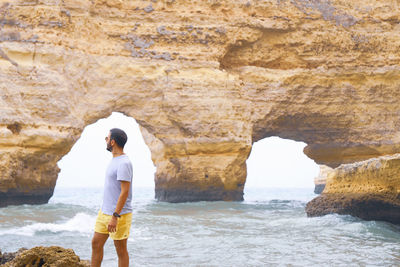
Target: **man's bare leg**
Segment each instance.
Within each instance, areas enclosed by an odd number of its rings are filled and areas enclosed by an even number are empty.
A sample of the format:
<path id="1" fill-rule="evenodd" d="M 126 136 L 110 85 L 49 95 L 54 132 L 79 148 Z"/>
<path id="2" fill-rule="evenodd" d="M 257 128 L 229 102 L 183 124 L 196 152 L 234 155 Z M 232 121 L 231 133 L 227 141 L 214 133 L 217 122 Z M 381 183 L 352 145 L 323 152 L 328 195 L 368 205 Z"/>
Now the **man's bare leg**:
<path id="1" fill-rule="evenodd" d="M 94 267 L 100 267 L 103 257 L 103 249 L 104 245 L 107 240 L 109 236 L 108 234 L 103 234 L 95 232 L 92 241 L 92 251 L 91 266 Z"/>
<path id="2" fill-rule="evenodd" d="M 124 240 L 114 240 L 114 243 L 118 257 L 118 267 L 129 267 L 129 255 L 127 249 L 127 239 L 122 239 Z"/>

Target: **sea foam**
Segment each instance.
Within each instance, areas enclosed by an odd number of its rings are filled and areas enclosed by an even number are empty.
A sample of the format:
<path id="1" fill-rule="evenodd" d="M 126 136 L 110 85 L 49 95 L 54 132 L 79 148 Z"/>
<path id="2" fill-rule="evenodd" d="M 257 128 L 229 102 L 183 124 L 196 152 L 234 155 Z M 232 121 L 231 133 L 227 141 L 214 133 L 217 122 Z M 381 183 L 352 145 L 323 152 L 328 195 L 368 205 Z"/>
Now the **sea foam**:
<path id="1" fill-rule="evenodd" d="M 55 223 L 36 223 L 17 228 L 7 229 L 0 231 L 0 235 L 6 235 L 10 234 L 13 235 L 34 236 L 37 232 L 48 232 L 57 233 L 67 231 L 85 234 L 89 233 L 93 233 L 96 216 L 89 215 L 85 213 L 77 213 L 74 217 L 67 221 L 59 224 Z"/>

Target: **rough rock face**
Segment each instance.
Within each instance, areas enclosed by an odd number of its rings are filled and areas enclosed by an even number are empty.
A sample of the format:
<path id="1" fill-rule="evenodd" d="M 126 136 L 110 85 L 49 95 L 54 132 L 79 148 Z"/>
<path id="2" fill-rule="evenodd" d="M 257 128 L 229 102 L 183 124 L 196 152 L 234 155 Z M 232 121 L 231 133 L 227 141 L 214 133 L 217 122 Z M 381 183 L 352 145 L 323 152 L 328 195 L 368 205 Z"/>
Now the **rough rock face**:
<path id="1" fill-rule="evenodd" d="M 323 194 L 307 204 L 306 211 L 309 216 L 318 216 L 330 213 L 349 214 L 368 220 L 379 220 L 388 221 L 396 224 L 400 224 L 400 154 L 396 154 L 391 156 L 383 156 L 351 164 L 344 164 L 334 170 L 329 174 Z"/>
<path id="2" fill-rule="evenodd" d="M 0 252 L 0 266 L 1 266 L 7 262 L 11 261 L 20 253 L 28 249 L 24 248 L 20 248 L 18 251 L 14 252 L 8 252 L 2 253 L 1 249 Z"/>
<path id="3" fill-rule="evenodd" d="M 320 171 L 317 177 L 314 178 L 314 182 L 315 186 L 314 193 L 317 194 L 321 194 L 323 191 L 325 187 L 327 179 L 328 174 L 333 171 L 333 169 L 325 165 L 320 165 Z"/>
<path id="4" fill-rule="evenodd" d="M 334 168 L 343 163 L 350 163 L 400 151 L 400 92 L 399 88 L 400 72 L 399 3 L 395 0 L 374 1 L 306 0 L 228 1 L 128 1 L 106 0 L 23 1 L 13 0 L 0 4 L 0 168 L 0 205 L 27 202 L 44 202 L 51 196 L 58 172 L 56 162 L 69 151 L 86 126 L 117 111 L 135 118 L 152 153 L 152 159 L 157 168 L 155 178 L 157 199 L 171 202 L 205 200 L 242 200 L 246 176 L 246 162 L 253 143 L 265 137 L 274 136 L 306 142 L 305 154 L 317 162 Z"/>
<path id="5" fill-rule="evenodd" d="M 66 249 L 61 247 L 55 246 L 49 247 L 35 247 L 31 249 L 27 250 L 19 250 L 16 254 L 14 258 L 10 261 L 5 262 L 2 266 L 7 267 L 21 267 L 26 266 L 39 267 L 43 266 L 66 267 L 86 267 L 90 266 L 89 261 L 81 261 L 79 257 L 74 252 L 72 249 Z"/>

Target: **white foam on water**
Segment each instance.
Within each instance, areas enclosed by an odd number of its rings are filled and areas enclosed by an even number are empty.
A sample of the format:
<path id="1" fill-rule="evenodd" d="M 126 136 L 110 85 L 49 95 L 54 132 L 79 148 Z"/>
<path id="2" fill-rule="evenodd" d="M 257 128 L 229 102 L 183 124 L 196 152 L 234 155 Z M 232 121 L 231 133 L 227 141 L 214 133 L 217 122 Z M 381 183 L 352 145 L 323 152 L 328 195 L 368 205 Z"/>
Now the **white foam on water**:
<path id="1" fill-rule="evenodd" d="M 77 213 L 74 217 L 64 223 L 57 224 L 53 223 L 36 223 L 17 228 L 8 229 L 0 231 L 0 235 L 13 234 L 11 235 L 33 236 L 39 232 L 43 232 L 48 231 L 54 233 L 62 232 L 66 231 L 82 233 L 91 233 L 94 231 L 94 227 L 96 216 L 92 216 L 85 213 Z"/>

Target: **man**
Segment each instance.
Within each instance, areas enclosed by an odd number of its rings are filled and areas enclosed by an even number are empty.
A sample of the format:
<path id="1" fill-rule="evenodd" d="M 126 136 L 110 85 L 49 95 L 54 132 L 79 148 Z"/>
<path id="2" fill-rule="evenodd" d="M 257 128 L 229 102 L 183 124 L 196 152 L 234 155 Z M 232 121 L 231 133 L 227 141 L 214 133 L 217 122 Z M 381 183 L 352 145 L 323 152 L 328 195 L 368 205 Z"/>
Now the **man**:
<path id="1" fill-rule="evenodd" d="M 106 172 L 103 199 L 101 210 L 99 211 L 95 226 L 95 232 L 92 241 L 92 252 L 91 267 L 100 267 L 103 257 L 103 247 L 109 236 L 114 240 L 114 244 L 118 255 L 118 267 L 129 267 L 129 255 L 127 249 L 127 240 L 129 235 L 132 218 L 132 208 L 131 204 L 132 196 L 132 165 L 128 157 L 123 150 L 124 146 L 127 141 L 127 135 L 123 130 L 116 128 L 112 128 L 109 132 L 106 138 L 107 150 L 111 152 L 113 157 L 107 168 Z"/>

